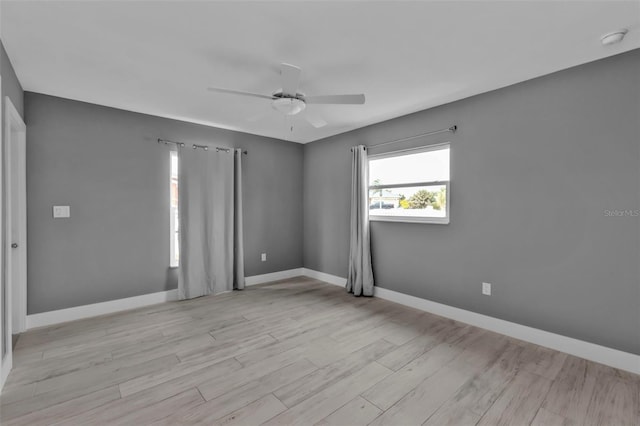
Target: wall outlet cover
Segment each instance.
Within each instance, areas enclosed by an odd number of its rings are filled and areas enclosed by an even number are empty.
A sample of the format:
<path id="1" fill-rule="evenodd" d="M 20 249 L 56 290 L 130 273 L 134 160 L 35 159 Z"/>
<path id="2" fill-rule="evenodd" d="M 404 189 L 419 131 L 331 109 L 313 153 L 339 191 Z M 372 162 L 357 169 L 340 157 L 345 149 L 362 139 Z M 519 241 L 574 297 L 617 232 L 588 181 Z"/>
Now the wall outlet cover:
<path id="1" fill-rule="evenodd" d="M 70 206 L 53 206 L 53 217 L 56 218 L 69 218 L 70 216 Z"/>
<path id="2" fill-rule="evenodd" d="M 491 283 L 482 282 L 482 294 L 490 296 L 491 294 L 492 289 L 490 288 L 492 287 Z"/>

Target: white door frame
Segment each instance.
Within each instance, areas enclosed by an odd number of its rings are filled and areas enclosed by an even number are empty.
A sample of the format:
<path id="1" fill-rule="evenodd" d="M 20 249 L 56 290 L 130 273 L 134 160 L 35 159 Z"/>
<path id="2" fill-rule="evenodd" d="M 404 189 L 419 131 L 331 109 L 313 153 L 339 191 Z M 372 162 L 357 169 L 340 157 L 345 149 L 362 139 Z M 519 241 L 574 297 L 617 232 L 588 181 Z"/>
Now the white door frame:
<path id="1" fill-rule="evenodd" d="M 12 367 L 12 356 L 11 315 L 9 311 L 7 315 L 7 320 L 2 331 L 2 335 L 5 340 L 6 350 L 6 355 L 3 357 L 0 351 L 0 392 L 4 384 Z M 2 262 L 4 251 L 4 230 L 2 224 L 3 213 L 5 202 L 2 192 L 3 172 L 3 153 L 4 149 L 3 136 L 0 131 L 0 286 L 6 285 L 5 296 L 8 300 L 9 287 L 4 280 L 4 270 Z M 3 312 L 6 304 L 10 310 L 10 305 L 5 303 L 2 296 L 2 290 L 0 287 L 0 323 L 1 325 Z M 0 117 L 2 116 L 1 75 L 0 77 Z"/>
<path id="2" fill-rule="evenodd" d="M 5 215 L 6 231 L 5 258 L 6 274 L 10 297 L 11 313 L 12 334 L 17 334 L 26 331 L 27 301 L 27 238 L 26 215 L 26 126 L 20 115 L 9 98 L 5 97 L 5 170 L 6 206 Z M 17 248 L 13 248 L 13 244 L 17 244 Z M 15 266 L 18 271 L 13 271 Z"/>

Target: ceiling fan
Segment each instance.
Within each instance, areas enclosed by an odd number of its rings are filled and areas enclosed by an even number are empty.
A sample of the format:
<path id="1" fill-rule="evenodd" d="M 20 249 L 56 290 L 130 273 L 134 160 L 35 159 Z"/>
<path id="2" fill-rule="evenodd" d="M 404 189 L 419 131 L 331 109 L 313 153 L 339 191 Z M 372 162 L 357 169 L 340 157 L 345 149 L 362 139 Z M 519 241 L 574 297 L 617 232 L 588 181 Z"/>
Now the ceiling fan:
<path id="1" fill-rule="evenodd" d="M 231 94 L 260 98 L 270 100 L 273 108 L 286 116 L 293 116 L 305 110 L 307 104 L 365 104 L 365 94 L 359 94 L 325 95 L 313 96 L 308 96 L 297 91 L 300 82 L 301 68 L 287 63 L 281 63 L 282 89 L 277 90 L 270 95 L 266 95 L 228 89 L 211 87 L 207 89 L 212 92 Z M 317 115 L 312 113 L 307 113 L 304 118 L 312 125 L 317 128 L 325 126 L 327 122 Z"/>

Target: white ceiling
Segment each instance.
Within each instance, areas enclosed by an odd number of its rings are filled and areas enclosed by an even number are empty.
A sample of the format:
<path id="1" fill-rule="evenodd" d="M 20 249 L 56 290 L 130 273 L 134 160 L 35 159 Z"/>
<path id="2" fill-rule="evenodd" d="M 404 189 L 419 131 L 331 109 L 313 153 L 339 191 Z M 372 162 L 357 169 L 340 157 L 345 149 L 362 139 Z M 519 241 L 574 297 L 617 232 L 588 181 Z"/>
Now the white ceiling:
<path id="1" fill-rule="evenodd" d="M 2 1 L 2 40 L 25 90 L 304 143 L 505 86 L 562 69 L 640 47 L 640 1 L 509 1 L 341 2 L 85 1 Z M 208 85 L 269 94 L 281 87 L 277 68 L 283 61 L 303 68 L 300 91 L 309 95 L 352 93 L 366 93 L 366 105 L 309 105 L 307 109 L 321 115 L 330 125 L 316 130 L 299 115 L 287 121 L 266 100 L 206 92 Z M 600 35 L 623 27 L 631 30 L 622 44 L 604 47 L 599 42 Z M 262 120 L 248 120 L 264 112 Z"/>

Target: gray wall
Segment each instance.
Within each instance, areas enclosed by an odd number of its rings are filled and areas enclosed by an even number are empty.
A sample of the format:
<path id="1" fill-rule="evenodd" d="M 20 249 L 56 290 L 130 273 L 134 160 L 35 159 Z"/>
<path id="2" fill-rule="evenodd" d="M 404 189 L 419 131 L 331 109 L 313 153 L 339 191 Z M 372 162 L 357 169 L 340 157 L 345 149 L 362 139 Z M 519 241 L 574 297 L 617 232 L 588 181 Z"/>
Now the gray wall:
<path id="1" fill-rule="evenodd" d="M 298 144 L 135 113 L 27 92 L 24 97 L 27 128 L 28 253 L 28 314 L 128 297 L 177 288 L 177 270 L 168 268 L 169 252 L 169 147 L 155 143 L 157 138 L 246 148 L 250 153 L 244 158 L 245 258 L 247 276 L 302 267 L 302 180 L 303 146 Z M 52 219 L 52 205 L 71 205 L 71 219 Z M 260 252 L 268 252 L 267 262 L 260 262 Z"/>
<path id="2" fill-rule="evenodd" d="M 349 146 L 360 144 L 367 145 L 405 137 L 457 124 L 461 130 L 455 134 L 385 147 L 390 150 L 444 141 L 451 141 L 451 224 L 442 225 L 372 222 L 372 253 L 377 286 L 633 353 L 640 354 L 640 217 L 607 217 L 605 210 L 640 210 L 640 49 L 620 55 L 306 145 L 304 155 L 304 267 L 344 277 L 347 273 L 350 176 Z M 481 282 L 493 282 L 493 297 L 481 296 Z"/>

